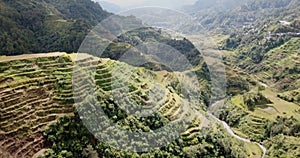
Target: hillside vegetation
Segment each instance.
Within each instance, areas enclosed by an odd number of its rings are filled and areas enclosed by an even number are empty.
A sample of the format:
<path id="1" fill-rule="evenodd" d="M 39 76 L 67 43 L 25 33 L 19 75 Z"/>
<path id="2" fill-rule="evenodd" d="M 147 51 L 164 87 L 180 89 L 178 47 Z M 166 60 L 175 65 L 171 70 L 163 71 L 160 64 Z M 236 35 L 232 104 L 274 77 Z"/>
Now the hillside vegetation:
<path id="1" fill-rule="evenodd" d="M 299 151 L 299 131 L 300 119 L 299 106 L 282 101 L 277 101 L 277 97 L 273 98 L 265 93 L 263 93 L 264 96 L 268 96 L 273 103 L 260 104 L 256 104 L 256 107 L 251 110 L 253 111 L 248 110 L 248 106 L 243 97 L 239 96 L 228 99 L 224 106 L 220 107 L 215 107 L 214 114 L 221 119 L 225 121 L 233 128 L 235 133 L 245 138 L 248 138 L 257 142 L 263 142 L 263 144 L 267 149 L 266 156 L 271 157 L 293 157 L 300 154 Z"/>
<path id="2" fill-rule="evenodd" d="M 84 86 L 89 79 L 77 73 L 73 76 L 74 60 L 75 56 L 70 56 L 63 53 L 28 55 L 12 57 L 1 57 L 1 107 L 1 117 L 0 140 L 2 153 L 15 157 L 31 157 L 37 153 L 41 154 L 47 151 L 44 157 L 88 157 L 94 155 L 111 157 L 136 156 L 141 157 L 158 155 L 162 156 L 183 157 L 199 156 L 203 157 L 222 156 L 247 157 L 255 154 L 261 154 L 259 149 L 252 151 L 248 148 L 249 144 L 236 140 L 223 131 L 222 126 L 215 122 L 210 124 L 206 118 L 203 110 L 198 111 L 204 116 L 192 118 L 192 124 L 187 127 L 179 139 L 166 146 L 148 153 L 134 153 L 116 150 L 97 140 L 90 132 L 92 126 L 84 126 L 79 114 L 87 112 L 92 108 L 102 108 L 109 118 L 126 129 L 139 131 L 150 132 L 180 118 L 187 113 L 181 94 L 175 92 L 178 88 L 172 72 L 150 71 L 143 68 L 135 69 L 131 66 L 120 62 L 92 57 L 86 57 L 75 62 L 85 69 L 95 68 L 95 82 L 98 88 L 97 95 L 101 104 L 91 104 L 95 102 L 88 96 L 83 96 L 88 87 Z M 146 105 L 151 106 L 156 105 L 147 95 L 151 90 L 153 79 L 162 84 L 156 96 L 157 102 L 161 104 L 157 114 L 151 115 L 148 119 L 135 117 L 123 111 L 113 98 L 113 93 L 117 93 L 119 89 L 129 87 L 129 93 L 120 94 L 131 98 L 141 106 Z M 128 79 L 122 74 L 115 76 L 118 81 L 116 86 L 111 78 L 114 66 L 121 67 L 126 71 L 135 70 Z M 72 75 L 78 85 L 75 92 L 72 92 Z M 201 109 L 206 109 L 203 100 L 196 105 Z M 85 102 L 74 105 L 74 100 L 83 100 L 79 98 L 84 98 Z M 94 115 L 89 115 L 88 119 L 95 119 Z"/>

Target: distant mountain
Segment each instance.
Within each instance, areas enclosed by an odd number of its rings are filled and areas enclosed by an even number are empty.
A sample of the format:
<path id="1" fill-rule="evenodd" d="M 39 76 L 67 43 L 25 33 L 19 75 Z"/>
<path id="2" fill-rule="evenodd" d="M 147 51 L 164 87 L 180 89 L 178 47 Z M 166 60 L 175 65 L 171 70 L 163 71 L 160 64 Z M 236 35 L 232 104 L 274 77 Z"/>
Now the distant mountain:
<path id="1" fill-rule="evenodd" d="M 261 0 L 250 3 L 241 6 L 229 14 L 233 16 L 228 17 L 226 21 L 235 19 L 235 22 L 231 23 L 231 25 L 236 25 L 235 31 L 229 31 L 230 37 L 224 41 L 224 47 L 223 48 L 231 50 L 238 50 L 238 61 L 240 62 L 242 60 L 247 61 L 247 63 L 238 63 L 242 66 L 243 64 L 243 68 L 252 69 L 254 64 L 259 64 L 264 58 L 264 54 L 273 49 L 277 47 L 282 45 L 293 37 L 299 37 L 300 30 L 299 23 L 300 15 L 299 11 L 300 7 L 300 4 L 298 0 L 275 0 L 273 1 Z M 217 21 L 224 22 L 225 18 L 217 20 Z M 232 15 L 236 12 L 235 16 Z M 230 22 L 226 23 L 230 24 Z"/>
<path id="2" fill-rule="evenodd" d="M 190 13 L 204 13 L 209 11 L 209 12 L 213 11 L 214 12 L 218 12 L 227 11 L 247 2 L 251 0 L 198 0 L 194 5 L 188 6 L 187 6 L 183 9 L 186 9 L 184 10 Z"/>
<path id="3" fill-rule="evenodd" d="M 116 13 L 120 12 L 122 10 L 120 6 L 117 5 L 106 1 L 100 0 L 94 0 L 97 2 L 103 7 L 103 9 L 109 12 Z"/>
<path id="4" fill-rule="evenodd" d="M 273 19 L 279 19 L 285 16 L 285 15 L 299 13 L 299 10 L 296 8 L 299 7 L 299 0 L 245 0 L 214 0 L 216 1 L 199 0 L 196 4 L 185 9 L 189 13 L 197 18 L 202 25 L 208 30 L 218 30 L 227 33 L 243 27 L 244 26 L 254 22 L 264 20 L 268 18 Z"/>

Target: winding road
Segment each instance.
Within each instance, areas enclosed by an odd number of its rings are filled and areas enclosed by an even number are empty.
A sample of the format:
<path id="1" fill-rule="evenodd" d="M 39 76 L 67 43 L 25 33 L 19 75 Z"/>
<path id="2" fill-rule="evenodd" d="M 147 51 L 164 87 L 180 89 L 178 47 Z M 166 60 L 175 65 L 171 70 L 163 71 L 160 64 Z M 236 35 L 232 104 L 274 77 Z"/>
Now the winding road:
<path id="1" fill-rule="evenodd" d="M 249 143 L 252 143 L 250 142 L 254 143 L 260 147 L 263 153 L 262 158 L 264 158 L 266 153 L 266 148 L 261 144 L 256 142 L 252 142 L 250 139 L 246 139 L 239 136 L 235 134 L 231 128 L 226 122 L 221 120 L 215 116 L 209 111 L 206 113 L 217 121 L 222 123 L 224 127 L 230 135 L 234 137 L 239 140 Z M 224 100 L 219 100 L 221 101 L 218 101 L 211 105 L 211 107 L 215 107 L 213 106 L 217 105 L 221 103 L 224 103 Z"/>

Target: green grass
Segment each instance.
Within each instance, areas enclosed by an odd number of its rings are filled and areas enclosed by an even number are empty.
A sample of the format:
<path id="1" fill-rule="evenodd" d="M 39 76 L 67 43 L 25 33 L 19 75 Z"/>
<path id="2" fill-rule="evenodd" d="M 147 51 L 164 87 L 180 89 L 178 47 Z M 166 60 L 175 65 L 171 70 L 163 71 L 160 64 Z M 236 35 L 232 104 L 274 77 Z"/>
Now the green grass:
<path id="1" fill-rule="evenodd" d="M 258 145 L 251 143 L 245 143 L 246 148 L 247 152 L 249 158 L 261 158 L 263 153 L 262 152 Z"/>
<path id="2" fill-rule="evenodd" d="M 268 89 L 264 91 L 263 90 L 263 94 L 273 102 L 274 103 L 270 105 L 277 110 L 278 110 L 279 114 L 277 114 L 281 116 L 285 116 L 289 117 L 292 116 L 299 120 L 300 120 L 300 114 L 295 111 L 299 110 L 300 106 L 294 103 L 289 102 L 282 99 L 278 97 L 277 98 L 277 93 L 272 90 Z M 271 115 L 275 118 L 277 116 L 275 115 Z"/>
<path id="3" fill-rule="evenodd" d="M 274 90 L 269 88 L 261 92 L 263 95 L 272 102 L 272 103 L 261 106 L 257 106 L 254 111 L 250 112 L 251 113 L 256 116 L 258 116 L 271 120 L 275 120 L 277 116 L 286 116 L 288 117 L 293 116 L 298 119 L 300 120 L 300 116 L 298 112 L 297 112 L 300 108 L 300 106 L 294 103 L 286 101 L 278 97 L 276 91 L 274 91 Z M 237 95 L 239 96 L 236 96 L 231 99 L 235 106 L 236 106 L 246 111 L 247 111 L 247 107 L 244 103 L 244 101 L 242 95 Z"/>

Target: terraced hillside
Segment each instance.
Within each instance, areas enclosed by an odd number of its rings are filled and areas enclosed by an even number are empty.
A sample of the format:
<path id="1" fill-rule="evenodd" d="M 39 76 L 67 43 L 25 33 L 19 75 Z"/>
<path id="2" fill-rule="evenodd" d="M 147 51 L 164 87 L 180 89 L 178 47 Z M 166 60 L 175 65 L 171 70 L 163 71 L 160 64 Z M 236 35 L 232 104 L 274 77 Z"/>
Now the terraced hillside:
<path id="1" fill-rule="evenodd" d="M 5 155 L 5 151 L 13 157 L 30 157 L 44 148 L 49 147 L 46 142 L 43 133 L 46 127 L 61 117 L 74 114 L 74 100 L 79 99 L 73 97 L 72 86 L 72 76 L 74 63 L 69 56 L 63 53 L 53 53 L 49 54 L 26 55 L 14 57 L 1 57 L 1 83 L 0 92 L 1 106 L 1 115 L 0 119 L 1 129 L 1 149 Z M 122 83 L 118 85 L 113 85 L 112 72 L 113 65 L 126 66 L 126 64 L 117 63 L 109 60 L 104 60 L 99 61 L 99 59 L 90 57 L 77 61 L 82 67 L 87 68 L 96 67 L 95 82 L 102 89 L 98 89 L 106 95 L 112 95 L 112 93 L 120 93 L 120 100 L 125 94 L 130 94 L 130 99 L 134 101 L 139 105 L 150 106 L 154 105 L 158 102 L 159 111 L 166 117 L 171 119 L 182 113 L 183 109 L 180 97 L 171 88 L 161 90 L 161 93 L 155 92 L 154 100 L 150 101 L 146 94 L 150 93 L 150 80 L 149 76 L 155 77 L 155 74 L 147 73 L 146 75 L 142 68 L 139 72 L 132 74 L 133 81 L 130 84 L 128 93 L 122 93 L 122 86 L 128 86 L 126 82 L 122 82 L 127 78 L 122 74 L 123 78 L 114 79 L 115 83 Z M 87 80 L 76 73 L 73 81 L 79 85 Z M 83 98 L 87 97 L 81 95 L 82 91 L 87 87 L 80 87 L 80 91 L 75 91 L 74 95 Z M 110 116 L 118 116 L 113 109 L 108 109 L 112 104 L 106 104 Z M 112 88 L 117 88 L 119 91 L 111 92 Z M 121 74 L 127 72 L 121 71 Z"/>
<path id="2" fill-rule="evenodd" d="M 168 124 L 185 118 L 193 122 L 180 133 L 180 138 L 166 147 L 138 155 L 143 156 L 158 154 L 162 156 L 173 156 L 178 157 L 192 155 L 223 155 L 239 157 L 254 157 L 261 154 L 260 150 L 256 145 L 240 141 L 235 139 L 225 132 L 221 132 L 222 126 L 205 115 L 203 99 L 192 101 L 199 98 L 189 98 L 197 110 L 197 114 L 190 110 L 184 98 L 187 93 L 180 90 L 180 84 L 178 84 L 178 78 L 186 76 L 182 73 L 173 73 L 165 71 L 149 71 L 144 68 L 136 68 L 123 63 L 106 59 L 101 59 L 90 56 L 75 60 L 76 56 L 63 53 L 52 53 L 48 54 L 26 55 L 11 57 L 1 57 L 0 90 L 1 109 L 0 118 L 0 157 L 34 157 L 46 153 L 44 157 L 71 157 L 83 157 L 83 153 L 88 149 L 93 150 L 100 156 L 115 156 L 125 154 L 137 154 L 117 151 L 112 148 L 108 148 L 95 138 L 95 133 L 104 134 L 105 130 L 100 132 L 94 128 L 100 126 L 103 114 L 90 111 L 94 109 L 103 109 L 105 115 L 120 126 L 130 131 L 147 132 L 154 131 Z M 89 83 L 95 83 L 94 90 L 98 103 L 96 103 L 89 90 Z M 81 72 L 95 72 L 92 79 L 87 75 Z M 85 121 L 91 120 L 97 123 L 84 126 Z M 118 143 L 122 144 L 131 141 L 121 138 Z M 109 127 L 106 132 L 110 133 L 118 133 Z M 187 86 L 193 87 L 195 82 L 186 82 Z M 202 78 L 198 80 L 201 84 L 205 83 Z M 139 114 L 139 110 L 148 112 Z M 155 109 L 158 113 L 150 113 Z M 76 84 L 72 86 L 72 80 Z M 131 115 L 133 110 L 137 112 Z M 76 70 L 76 66 L 81 67 Z M 202 150 L 193 150 L 197 148 Z"/>
<path id="3" fill-rule="evenodd" d="M 273 87 L 278 90 L 278 97 L 289 102 L 293 102 L 299 105 L 300 103 L 300 94 L 299 90 L 300 86 L 300 72 L 299 68 L 300 64 L 299 60 L 300 58 L 299 54 L 300 46 L 299 48 L 300 38 L 293 38 L 279 47 L 273 49 L 266 54 L 263 61 L 260 64 L 256 65 L 252 72 L 259 80 L 265 82 Z"/>
<path id="4" fill-rule="evenodd" d="M 35 55 L 33 59 L 22 59 L 22 55 L 16 58 L 21 60 L 16 60 L 12 57 L 7 57 L 1 58 L 0 89 L 1 110 L 0 117 L 0 140 L 1 148 L 12 156 L 15 157 L 30 157 L 43 148 L 47 146 L 42 133 L 49 124 L 61 117 L 72 113 L 74 112 L 72 99 L 72 93 L 65 92 L 61 92 L 61 87 L 67 89 L 71 84 L 71 80 L 72 62 L 68 56 L 64 54 L 53 53 L 54 54 L 42 55 Z"/>

